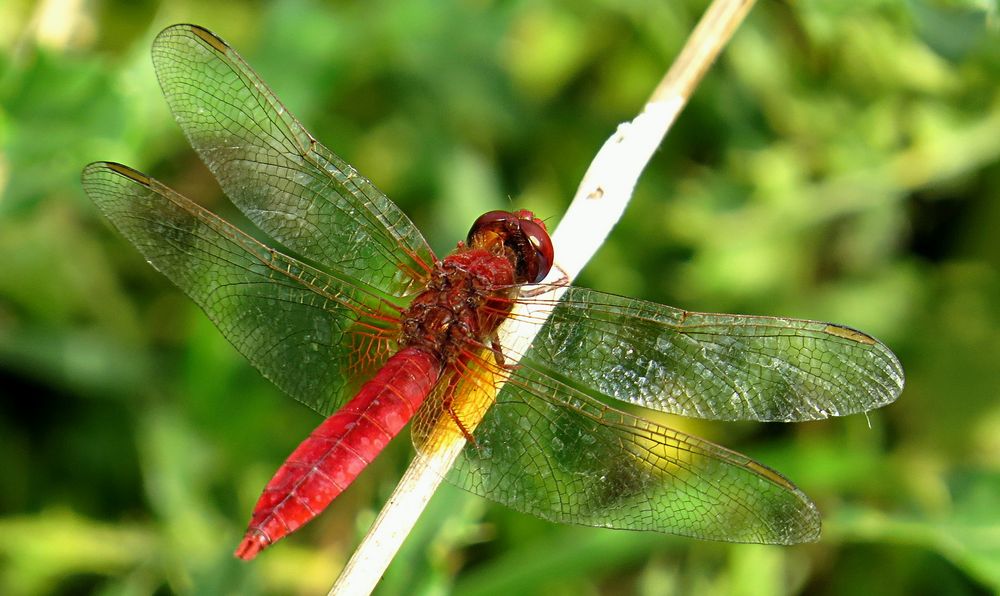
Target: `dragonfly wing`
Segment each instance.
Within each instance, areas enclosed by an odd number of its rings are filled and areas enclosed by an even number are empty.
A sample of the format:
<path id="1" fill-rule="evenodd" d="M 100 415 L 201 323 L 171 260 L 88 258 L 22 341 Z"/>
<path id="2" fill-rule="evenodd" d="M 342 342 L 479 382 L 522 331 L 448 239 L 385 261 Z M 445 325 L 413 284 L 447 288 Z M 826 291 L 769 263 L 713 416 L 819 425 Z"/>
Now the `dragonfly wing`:
<path id="1" fill-rule="evenodd" d="M 391 351 L 391 331 L 397 324 L 398 310 L 371 293 L 273 250 L 155 180 L 120 164 L 97 162 L 85 167 L 82 179 L 85 192 L 152 265 L 187 293 L 205 312 L 230 341 L 263 375 L 289 394 L 325 415 L 340 407 L 359 368 L 366 369 L 384 360 Z"/>
<path id="2" fill-rule="evenodd" d="M 458 486 L 512 508 L 557 522 L 635 530 L 652 530 L 711 540 L 780 544 L 791 544 L 818 540 L 821 518 L 812 501 L 782 475 L 744 456 L 714 444 L 609 407 L 592 398 L 537 371 L 522 367 L 504 372 L 485 357 L 470 364 L 458 384 L 459 405 L 446 413 L 433 397 L 420 414 L 443 411 L 432 424 L 419 415 L 414 427 L 415 444 L 422 453 L 434 449 L 441 437 L 462 434 L 456 419 L 470 432 L 474 419 L 463 415 L 489 402 L 496 378 L 511 376 L 472 434 L 474 441 L 466 446 L 446 478 Z"/>
<path id="3" fill-rule="evenodd" d="M 435 259 L 422 235 L 400 209 L 356 170 L 313 138 L 234 49 L 212 33 L 195 25 L 176 25 L 163 30 L 153 43 L 152 54 L 155 70 L 169 106 L 188 139 L 220 183 L 226 194 L 257 226 L 280 243 L 334 271 L 354 278 L 396 297 L 417 291 Z"/>
<path id="4" fill-rule="evenodd" d="M 899 361 L 884 344 L 861 332 L 840 325 L 789 318 L 698 313 L 571 286 L 553 312 L 519 364 L 582 389 L 597 398 L 612 398 L 660 411 L 692 417 L 729 420 L 792 421 L 813 420 L 871 410 L 896 400 L 905 382 Z M 552 307 L 539 298 L 534 306 Z M 529 314 L 521 319 L 530 322 Z"/>

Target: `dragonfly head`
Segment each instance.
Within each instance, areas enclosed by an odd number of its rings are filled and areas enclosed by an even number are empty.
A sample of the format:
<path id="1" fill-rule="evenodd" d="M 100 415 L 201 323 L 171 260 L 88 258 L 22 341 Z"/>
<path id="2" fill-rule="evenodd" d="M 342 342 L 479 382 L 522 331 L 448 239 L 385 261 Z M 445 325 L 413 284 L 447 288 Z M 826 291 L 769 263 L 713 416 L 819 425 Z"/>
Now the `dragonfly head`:
<path id="1" fill-rule="evenodd" d="M 471 227 L 467 240 L 468 246 L 490 250 L 503 249 L 504 253 L 514 260 L 516 283 L 539 283 L 548 274 L 553 261 L 554 249 L 544 223 L 531 212 L 526 210 L 511 212 L 498 210 L 488 212 L 479 217 Z"/>

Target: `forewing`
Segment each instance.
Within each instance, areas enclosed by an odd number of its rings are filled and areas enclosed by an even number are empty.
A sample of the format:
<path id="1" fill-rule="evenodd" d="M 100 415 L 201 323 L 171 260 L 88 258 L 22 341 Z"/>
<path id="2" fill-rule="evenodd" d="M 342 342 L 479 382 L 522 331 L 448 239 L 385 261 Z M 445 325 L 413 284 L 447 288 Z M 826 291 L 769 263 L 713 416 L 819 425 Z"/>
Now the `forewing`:
<path id="1" fill-rule="evenodd" d="M 398 310 L 357 286 L 310 267 L 259 242 L 155 180 L 119 164 L 100 162 L 88 165 L 83 172 L 83 186 L 89 197 L 151 264 L 187 293 L 204 311 L 229 340 L 267 378 L 289 394 L 325 415 L 342 406 L 352 378 L 384 360 L 392 347 L 388 338 L 397 325 Z"/>
<path id="2" fill-rule="evenodd" d="M 557 522 L 636 530 L 651 530 L 713 540 L 782 544 L 815 541 L 820 533 L 820 518 L 814 505 L 801 491 L 775 471 L 728 449 L 609 407 L 534 370 L 522 367 L 504 372 L 485 357 L 471 363 L 456 388 L 459 404 L 471 399 L 477 412 L 491 396 L 492 382 L 509 374 L 510 378 L 477 428 L 461 404 L 449 412 L 439 404 L 441 389 L 427 405 L 414 428 L 415 443 L 422 453 L 435 449 L 441 436 L 458 436 L 471 431 L 473 441 L 466 446 L 446 478 L 462 488 L 526 513 Z M 437 412 L 434 423 L 422 421 Z"/>
<path id="3" fill-rule="evenodd" d="M 595 397 L 611 398 L 665 412 L 700 418 L 728 420 L 790 421 L 814 420 L 866 411 L 893 402 L 902 390 L 904 379 L 900 362 L 884 344 L 861 332 L 840 325 L 788 318 L 698 313 L 571 286 L 557 305 L 518 365 L 580 388 Z M 552 309 L 544 298 L 521 298 L 535 308 Z M 528 323 L 541 320 L 529 314 L 519 318 Z"/>
<path id="4" fill-rule="evenodd" d="M 288 111 L 236 51 L 211 32 L 193 25 L 176 25 L 163 30 L 153 43 L 152 59 L 167 102 L 188 139 L 220 183 L 226 194 L 258 227 L 285 246 L 335 272 L 355 278 L 396 297 L 418 290 L 435 258 L 420 233 L 401 210 L 356 170 L 314 139 Z"/>

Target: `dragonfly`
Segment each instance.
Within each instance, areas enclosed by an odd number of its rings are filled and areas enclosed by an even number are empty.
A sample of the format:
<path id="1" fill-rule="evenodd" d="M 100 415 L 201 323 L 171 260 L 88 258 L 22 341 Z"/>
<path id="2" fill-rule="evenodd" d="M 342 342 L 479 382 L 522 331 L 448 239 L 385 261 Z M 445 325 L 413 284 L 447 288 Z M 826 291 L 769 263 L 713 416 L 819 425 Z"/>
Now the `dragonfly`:
<path id="1" fill-rule="evenodd" d="M 240 55 L 216 34 L 195 25 L 173 25 L 160 33 L 151 47 L 155 71 L 174 118 L 230 199 L 269 240 L 258 239 L 141 172 L 114 162 L 94 162 L 83 170 L 82 185 L 89 198 L 150 263 L 193 299 L 241 354 L 280 389 L 327 418 L 294 452 L 264 489 L 236 555 L 247 560 L 319 514 L 409 422 L 417 457 L 432 453 L 448 435 L 468 441 L 450 470 L 436 470 L 460 487 L 514 509 L 556 522 L 661 532 L 717 541 L 792 544 L 818 540 L 822 524 L 815 503 L 780 473 L 741 454 L 634 413 L 635 406 L 669 414 L 715 420 L 809 421 L 867 411 L 895 401 L 905 381 L 899 360 L 881 341 L 848 326 L 800 319 L 694 312 L 574 286 L 541 284 L 554 263 L 554 250 L 544 223 L 529 211 L 485 213 L 451 254 L 440 260 L 408 217 L 371 182 L 309 134 Z M 504 338 L 499 329 L 509 320 L 538 328 L 528 346 Z"/>

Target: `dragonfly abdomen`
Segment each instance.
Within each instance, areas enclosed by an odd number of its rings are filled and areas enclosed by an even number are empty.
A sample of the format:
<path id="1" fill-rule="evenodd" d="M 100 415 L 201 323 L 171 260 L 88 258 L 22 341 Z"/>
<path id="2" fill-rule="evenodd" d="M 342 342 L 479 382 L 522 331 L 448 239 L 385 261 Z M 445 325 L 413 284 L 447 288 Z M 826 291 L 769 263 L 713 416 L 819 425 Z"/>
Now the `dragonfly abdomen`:
<path id="1" fill-rule="evenodd" d="M 410 345 L 390 358 L 373 378 L 363 385 L 356 396 L 314 430 L 287 459 L 264 490 L 257 504 L 245 537 L 235 553 L 238 557 L 249 560 L 267 546 L 306 523 L 319 513 L 355 479 L 358 475 L 404 427 L 438 380 L 441 370 L 440 359 L 422 347 Z"/>

